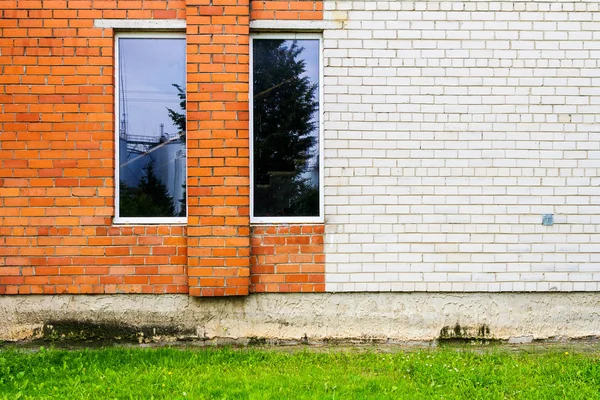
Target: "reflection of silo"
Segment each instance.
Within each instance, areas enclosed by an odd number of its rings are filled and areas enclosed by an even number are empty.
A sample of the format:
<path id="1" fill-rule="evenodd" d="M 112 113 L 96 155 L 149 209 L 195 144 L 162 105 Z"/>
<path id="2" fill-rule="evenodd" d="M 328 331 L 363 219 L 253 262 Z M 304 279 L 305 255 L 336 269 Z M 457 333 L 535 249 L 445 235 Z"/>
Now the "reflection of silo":
<path id="1" fill-rule="evenodd" d="M 173 190 L 175 202 L 176 214 L 180 214 L 182 203 L 181 205 L 181 200 L 184 195 L 184 187 L 186 183 L 186 166 L 185 147 L 182 143 L 181 145 L 178 144 L 177 148 L 180 149 L 176 152 L 175 167 L 174 190 Z M 185 209 L 184 214 L 185 216 Z"/>
<path id="2" fill-rule="evenodd" d="M 128 179 L 127 168 L 122 166 L 126 160 L 127 156 L 127 143 L 124 139 L 119 139 L 119 160 L 117 160 L 119 167 L 119 180 L 125 182 L 126 185 L 130 186 L 130 183 Z"/>
<path id="3" fill-rule="evenodd" d="M 151 154 L 155 160 L 154 167 L 156 177 L 166 186 L 170 196 L 172 196 L 175 207 L 176 213 L 179 213 L 181 206 L 180 202 L 183 196 L 183 185 L 185 177 L 185 158 L 178 157 L 178 153 L 185 154 L 184 146 L 182 142 L 178 140 L 155 149 Z M 183 153 L 178 151 L 182 149 Z"/>
<path id="4" fill-rule="evenodd" d="M 174 174 L 174 165 L 173 160 L 174 158 L 173 145 L 168 144 L 164 145 L 154 148 L 152 152 L 152 156 L 155 161 L 154 164 L 154 169 L 156 177 L 166 186 L 169 191 L 169 194 L 172 195 L 170 188 L 169 182 L 171 181 Z"/>
<path id="5" fill-rule="evenodd" d="M 125 140 L 121 139 L 119 141 L 119 164 L 120 168 L 119 173 L 119 180 L 123 182 L 130 187 L 137 187 L 141 178 L 145 174 L 143 170 L 148 160 L 147 156 L 139 157 L 139 154 L 131 153 L 127 148 L 128 144 Z"/>

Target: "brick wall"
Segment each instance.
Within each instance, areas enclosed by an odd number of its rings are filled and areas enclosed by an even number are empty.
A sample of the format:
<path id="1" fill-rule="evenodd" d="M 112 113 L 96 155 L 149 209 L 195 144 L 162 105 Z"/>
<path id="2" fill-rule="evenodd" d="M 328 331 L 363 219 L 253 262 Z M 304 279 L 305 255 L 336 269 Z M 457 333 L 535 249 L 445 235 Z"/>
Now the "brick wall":
<path id="1" fill-rule="evenodd" d="M 195 296 L 243 295 L 249 293 L 250 255 L 248 140 L 249 4 L 248 0 L 135 2 L 121 1 L 9 1 L 3 1 L 0 11 L 0 294 L 55 293 L 188 293 Z M 189 218 L 187 226 L 113 226 L 115 185 L 114 178 L 114 29 L 93 27 L 98 19 L 174 19 L 185 20 L 187 25 L 188 195 Z M 322 3 L 310 1 L 270 2 L 252 2 L 253 10 L 270 9 L 272 19 L 319 19 L 322 15 Z M 318 290 L 314 274 L 304 286 L 290 286 L 285 291 Z M 317 269 L 322 268 L 322 248 L 314 257 Z"/>
<path id="2" fill-rule="evenodd" d="M 251 252 L 251 292 L 321 292 L 325 291 L 324 236 L 324 225 L 282 225 L 264 226 L 252 227 Z"/>
<path id="3" fill-rule="evenodd" d="M 599 195 L 600 149 L 600 27 L 599 2 L 469 2 L 325 1 L 325 20 L 343 21 L 344 29 L 325 31 L 325 169 L 327 232 L 327 291 L 570 291 L 597 290 L 600 277 Z M 555 225 L 543 227 L 541 214 L 554 214 Z"/>
<path id="4" fill-rule="evenodd" d="M 251 10 L 251 20 L 323 20 L 323 4 L 322 0 L 289 0 L 285 1 L 275 0 L 251 0 L 250 4 Z"/>
<path id="5" fill-rule="evenodd" d="M 5 1 L 0 12 L 0 99 L 0 293 L 187 293 L 185 227 L 111 227 L 114 210 L 113 30 L 93 28 L 95 18 L 180 18 L 184 16 L 184 1 L 139 4 L 139 8 L 119 9 L 118 1 L 108 1 L 93 5 L 88 1 L 50 1 Z"/>
<path id="6" fill-rule="evenodd" d="M 188 86 L 188 223 L 189 277 L 190 295 L 199 296 L 246 295 L 249 290 L 249 141 L 248 109 L 249 43 L 249 2 L 242 0 L 223 1 L 218 4 L 201 0 L 187 2 Z"/>
<path id="7" fill-rule="evenodd" d="M 29 228 L 25 236 L 6 236 L 3 251 L 7 255 L 0 279 L 0 290 L 3 294 L 108 293 L 187 293 L 187 288 L 185 236 L 183 227 L 90 227 L 86 228 L 54 227 Z"/>
<path id="8" fill-rule="evenodd" d="M 189 293 L 193 295 L 242 295 L 254 291 L 322 291 L 324 253 L 328 291 L 548 291 L 598 290 L 600 245 L 596 227 L 600 219 L 598 179 L 600 68 L 598 2 L 508 2 L 284 1 L 208 0 L 131 3 L 123 1 L 3 1 L 0 25 L 0 293 Z M 323 252 L 323 226 L 249 226 L 248 114 L 248 60 L 249 16 L 255 19 L 338 21 L 341 28 L 324 31 L 325 188 L 326 244 Z M 94 19 L 186 19 L 188 51 L 188 194 L 189 218 L 187 226 L 114 226 L 114 30 L 94 27 Z M 542 226 L 542 214 L 554 214 L 554 226 Z"/>

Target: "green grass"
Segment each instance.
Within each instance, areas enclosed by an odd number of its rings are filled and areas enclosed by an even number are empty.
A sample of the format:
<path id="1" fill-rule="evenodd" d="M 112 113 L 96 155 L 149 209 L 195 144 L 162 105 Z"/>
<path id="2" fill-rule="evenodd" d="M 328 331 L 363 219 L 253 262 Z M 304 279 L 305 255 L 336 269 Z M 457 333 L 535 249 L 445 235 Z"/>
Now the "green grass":
<path id="1" fill-rule="evenodd" d="M 274 399 L 540 399 L 600 399 L 600 359 L 597 353 L 558 350 L 512 351 L 497 349 L 479 351 L 452 348 L 388 353 L 360 350 L 292 351 L 229 348 L 184 350 L 164 348 L 158 349 L 139 349 L 110 348 L 94 350 L 50 350 L 30 351 L 9 349 L 0 351 L 0 399 Z"/>

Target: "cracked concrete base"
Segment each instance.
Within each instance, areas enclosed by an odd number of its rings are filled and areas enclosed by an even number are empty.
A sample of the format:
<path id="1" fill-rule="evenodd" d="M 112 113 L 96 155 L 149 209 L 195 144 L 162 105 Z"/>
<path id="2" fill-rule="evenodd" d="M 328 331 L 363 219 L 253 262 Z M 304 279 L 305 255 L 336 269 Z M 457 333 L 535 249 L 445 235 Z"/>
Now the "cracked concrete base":
<path id="1" fill-rule="evenodd" d="M 47 296 L 25 295 L 0 297 L 0 340 L 14 341 L 41 337 L 45 325 L 69 321 L 132 327 L 136 329 L 151 327 L 164 327 L 170 332 L 180 332 L 179 338 L 203 340 L 219 338 L 226 339 L 257 338 L 298 341 L 386 341 L 391 342 L 428 341 L 438 339 L 441 331 L 454 337 L 454 332 L 465 337 L 480 337 L 483 331 L 486 337 L 519 343 L 542 339 L 595 337 L 600 335 L 600 295 L 593 293 L 327 293 L 323 294 L 257 294 L 246 297 L 226 298 L 192 298 L 185 295 L 59 295 Z"/>

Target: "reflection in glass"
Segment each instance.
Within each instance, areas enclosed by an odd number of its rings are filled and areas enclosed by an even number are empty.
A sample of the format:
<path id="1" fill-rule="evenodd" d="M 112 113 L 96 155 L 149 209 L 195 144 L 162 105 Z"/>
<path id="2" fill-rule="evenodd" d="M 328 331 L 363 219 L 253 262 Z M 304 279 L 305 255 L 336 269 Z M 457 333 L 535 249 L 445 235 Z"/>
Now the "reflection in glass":
<path id="1" fill-rule="evenodd" d="M 165 217 L 186 216 L 186 185 L 185 72 L 185 38 L 135 38 L 118 38 L 118 65 L 119 161 L 119 217 Z"/>
<path id="2" fill-rule="evenodd" d="M 319 102 L 319 40 L 253 39 L 253 141 L 254 217 L 265 217 L 319 216 Z"/>

